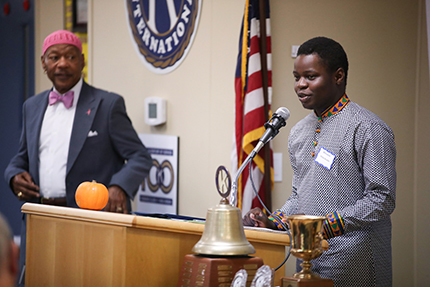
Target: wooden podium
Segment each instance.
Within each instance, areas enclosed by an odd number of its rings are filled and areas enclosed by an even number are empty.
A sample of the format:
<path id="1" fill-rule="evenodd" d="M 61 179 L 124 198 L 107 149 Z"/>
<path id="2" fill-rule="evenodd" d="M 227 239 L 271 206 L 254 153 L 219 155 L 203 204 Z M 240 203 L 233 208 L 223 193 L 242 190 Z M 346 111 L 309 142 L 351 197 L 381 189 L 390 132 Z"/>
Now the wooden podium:
<path id="1" fill-rule="evenodd" d="M 22 212 L 27 214 L 26 286 L 79 286 L 102 287 L 139 286 L 157 287 L 162 286 L 176 286 L 185 255 L 192 254 L 192 248 L 200 240 L 205 224 L 113 213 L 27 203 L 22 206 Z M 265 265 L 275 268 L 281 264 L 285 257 L 285 246 L 289 246 L 289 237 L 285 234 L 249 229 L 245 229 L 245 234 L 248 240 L 256 249 L 256 253 L 252 255 L 263 259 Z M 279 286 L 284 275 L 284 268 L 280 268 L 275 274 L 275 286 Z"/>

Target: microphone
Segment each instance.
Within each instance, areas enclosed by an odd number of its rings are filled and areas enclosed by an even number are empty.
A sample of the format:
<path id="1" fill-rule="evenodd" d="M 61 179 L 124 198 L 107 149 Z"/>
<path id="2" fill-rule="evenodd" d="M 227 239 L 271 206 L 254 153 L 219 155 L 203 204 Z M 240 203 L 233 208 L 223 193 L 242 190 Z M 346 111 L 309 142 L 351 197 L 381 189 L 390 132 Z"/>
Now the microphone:
<path id="1" fill-rule="evenodd" d="M 233 190 L 230 196 L 230 204 L 236 207 L 237 191 L 237 183 L 240 175 L 243 171 L 246 166 L 256 155 L 265 144 L 276 136 L 279 132 L 280 128 L 286 125 L 286 120 L 288 120 L 290 113 L 288 109 L 284 107 L 280 107 L 273 115 L 268 122 L 264 124 L 266 131 L 260 139 L 256 146 L 253 150 L 248 156 L 239 168 L 238 172 L 237 172 L 235 181 L 233 182 L 232 189 Z"/>
<path id="2" fill-rule="evenodd" d="M 261 138 L 260 138 L 258 143 L 254 149 L 255 153 L 258 153 L 261 148 L 268 142 L 274 138 L 279 132 L 279 129 L 285 126 L 287 121 L 290 116 L 290 113 L 288 109 L 284 107 L 279 107 L 268 122 L 264 124 L 266 131 Z"/>

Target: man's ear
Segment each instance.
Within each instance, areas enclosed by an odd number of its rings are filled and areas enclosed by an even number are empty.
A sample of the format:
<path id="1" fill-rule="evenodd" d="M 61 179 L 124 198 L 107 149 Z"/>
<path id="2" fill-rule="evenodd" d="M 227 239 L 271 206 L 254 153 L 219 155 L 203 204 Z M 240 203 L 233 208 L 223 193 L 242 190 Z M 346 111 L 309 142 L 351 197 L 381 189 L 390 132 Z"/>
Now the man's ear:
<path id="1" fill-rule="evenodd" d="M 339 69 L 335 72 L 334 77 L 335 75 L 335 81 L 337 85 L 342 85 L 340 84 L 344 83 L 345 79 L 345 73 L 343 69 L 344 68 L 337 68 Z"/>
<path id="2" fill-rule="evenodd" d="M 81 54 L 82 67 L 82 71 L 84 69 L 85 65 L 85 58 L 84 54 Z"/>
<path id="3" fill-rule="evenodd" d="M 11 241 L 10 252 L 10 260 L 8 268 L 9 268 L 10 274 L 14 275 L 12 276 L 17 276 L 18 272 L 19 254 L 19 248 L 17 244 L 14 243 L 16 242 Z"/>
<path id="4" fill-rule="evenodd" d="M 41 57 L 41 61 L 42 67 L 45 73 L 46 71 L 45 57 L 43 54 Z"/>

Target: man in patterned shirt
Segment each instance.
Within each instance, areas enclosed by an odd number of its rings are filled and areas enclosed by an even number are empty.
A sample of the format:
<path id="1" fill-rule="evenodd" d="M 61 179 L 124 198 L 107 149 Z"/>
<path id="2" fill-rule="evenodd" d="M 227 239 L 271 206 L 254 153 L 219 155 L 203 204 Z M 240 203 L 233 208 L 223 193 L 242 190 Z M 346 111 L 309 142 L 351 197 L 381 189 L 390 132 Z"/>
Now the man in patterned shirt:
<path id="1" fill-rule="evenodd" d="M 319 37 L 309 40 L 300 46 L 294 65 L 295 91 L 304 108 L 314 110 L 291 129 L 288 145 L 293 173 L 292 193 L 282 208 L 274 212 L 268 217 L 259 209 L 251 209 L 243 219 L 244 225 L 281 229 L 286 215 L 297 214 L 327 216 L 323 229 L 323 235 L 331 246 L 319 258 L 312 260 L 312 270 L 324 278 L 332 279 L 335 287 L 346 286 L 392 286 L 391 231 L 391 221 L 390 216 L 395 207 L 396 172 L 395 168 L 396 152 L 393 132 L 378 116 L 350 100 L 345 93 L 348 71 L 348 60 L 345 52 L 339 43 L 324 37 Z"/>

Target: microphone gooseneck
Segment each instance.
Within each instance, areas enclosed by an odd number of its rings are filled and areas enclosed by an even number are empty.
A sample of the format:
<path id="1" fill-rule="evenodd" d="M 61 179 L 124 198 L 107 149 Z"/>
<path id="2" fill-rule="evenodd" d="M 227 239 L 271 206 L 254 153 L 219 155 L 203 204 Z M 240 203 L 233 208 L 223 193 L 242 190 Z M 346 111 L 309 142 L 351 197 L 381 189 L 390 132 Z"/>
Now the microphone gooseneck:
<path id="1" fill-rule="evenodd" d="M 236 178 L 232 186 L 232 192 L 230 196 L 230 204 L 236 207 L 237 191 L 237 183 L 240 176 L 247 164 L 251 161 L 264 145 L 275 137 L 279 133 L 279 129 L 286 125 L 286 121 L 289 119 L 290 113 L 288 109 L 284 107 L 277 108 L 277 110 L 269 120 L 269 121 L 264 124 L 266 131 L 260 139 L 256 146 L 241 165 L 236 175 Z"/>
<path id="2" fill-rule="evenodd" d="M 258 143 L 254 149 L 253 152 L 258 153 L 261 148 L 268 142 L 274 138 L 279 132 L 279 129 L 285 126 L 288 119 L 290 115 L 290 113 L 288 109 L 284 107 L 280 107 L 273 115 L 269 121 L 264 124 L 266 131 L 260 139 Z"/>

